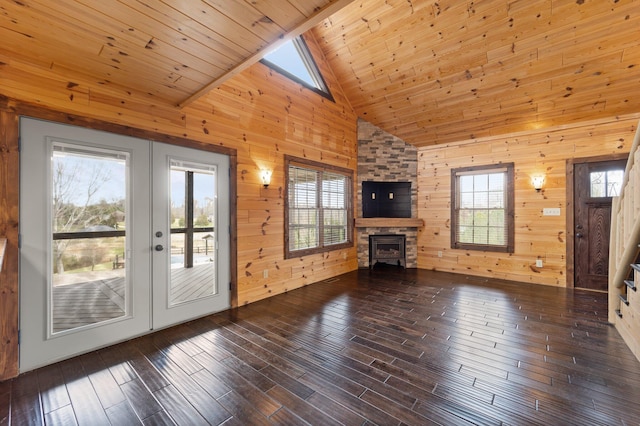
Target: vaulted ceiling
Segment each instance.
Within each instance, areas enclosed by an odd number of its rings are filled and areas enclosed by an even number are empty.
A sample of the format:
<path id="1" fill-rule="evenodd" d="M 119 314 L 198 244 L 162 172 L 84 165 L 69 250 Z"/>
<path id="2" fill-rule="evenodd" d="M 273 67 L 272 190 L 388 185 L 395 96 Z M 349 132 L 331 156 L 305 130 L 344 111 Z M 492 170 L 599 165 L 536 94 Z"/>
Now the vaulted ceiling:
<path id="1" fill-rule="evenodd" d="M 329 18 L 315 30 L 324 52 L 354 109 L 364 119 L 417 146 L 523 131 L 640 111 L 640 0 L 449 0 L 431 1 L 409 0 L 367 0 L 354 2 Z"/>
<path id="2" fill-rule="evenodd" d="M 176 2 L 169 0 L 5 0 L 0 5 L 0 62 L 9 60 L 28 63 L 77 81 L 125 90 L 181 108 L 256 62 L 266 50 L 310 29 L 357 114 L 361 117 L 408 142 L 420 146 L 561 125 L 640 111 L 640 0 L 196 0 Z"/>

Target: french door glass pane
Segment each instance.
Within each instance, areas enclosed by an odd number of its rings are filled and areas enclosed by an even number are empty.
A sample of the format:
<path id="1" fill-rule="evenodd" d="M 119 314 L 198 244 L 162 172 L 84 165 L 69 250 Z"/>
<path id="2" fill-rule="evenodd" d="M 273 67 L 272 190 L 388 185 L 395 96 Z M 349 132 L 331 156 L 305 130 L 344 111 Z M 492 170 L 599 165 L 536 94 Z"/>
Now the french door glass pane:
<path id="1" fill-rule="evenodd" d="M 200 299 L 217 293 L 215 277 L 216 251 L 217 238 L 215 226 L 217 206 L 216 167 L 172 161 L 170 177 L 171 223 L 171 269 L 169 284 L 169 306 Z"/>
<path id="2" fill-rule="evenodd" d="M 127 242 L 125 233 L 128 202 L 127 179 L 129 156 L 126 152 L 81 147 L 66 143 L 53 143 L 51 183 L 51 272 L 49 305 L 50 333 L 54 334 L 128 316 L 126 262 Z"/>

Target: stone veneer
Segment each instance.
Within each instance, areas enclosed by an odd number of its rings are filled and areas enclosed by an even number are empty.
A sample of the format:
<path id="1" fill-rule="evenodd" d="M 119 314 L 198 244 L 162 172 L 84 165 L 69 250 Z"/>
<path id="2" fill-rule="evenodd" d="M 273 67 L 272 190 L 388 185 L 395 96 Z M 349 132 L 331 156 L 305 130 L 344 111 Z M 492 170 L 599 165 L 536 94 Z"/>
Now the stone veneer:
<path id="1" fill-rule="evenodd" d="M 358 123 L 358 159 L 356 217 L 362 218 L 362 181 L 411 182 L 411 218 L 417 218 L 417 148 L 371 124 L 359 118 Z M 411 268 L 417 268 L 417 241 L 418 229 L 414 227 L 368 227 L 366 228 L 356 228 L 356 238 L 358 262 L 358 268 L 369 268 L 369 234 L 406 234 L 406 267 Z"/>

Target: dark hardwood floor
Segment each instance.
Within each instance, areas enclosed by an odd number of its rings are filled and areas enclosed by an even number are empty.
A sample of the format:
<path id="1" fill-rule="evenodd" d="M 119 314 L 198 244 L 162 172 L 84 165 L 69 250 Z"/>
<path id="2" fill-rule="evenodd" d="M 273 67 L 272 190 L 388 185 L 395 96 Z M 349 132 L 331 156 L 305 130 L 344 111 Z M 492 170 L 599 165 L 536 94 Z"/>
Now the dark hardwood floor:
<path id="1" fill-rule="evenodd" d="M 21 375 L 16 379 L 0 383 L 0 425 L 203 424 L 254 425 L 272 424 L 421 425 L 435 424 L 522 425 L 637 425 L 640 420 L 640 365 L 614 328 L 606 323 L 607 314 L 605 294 L 491 280 L 427 271 L 376 267 L 373 271 L 361 270 L 230 311 L 213 315 Z"/>

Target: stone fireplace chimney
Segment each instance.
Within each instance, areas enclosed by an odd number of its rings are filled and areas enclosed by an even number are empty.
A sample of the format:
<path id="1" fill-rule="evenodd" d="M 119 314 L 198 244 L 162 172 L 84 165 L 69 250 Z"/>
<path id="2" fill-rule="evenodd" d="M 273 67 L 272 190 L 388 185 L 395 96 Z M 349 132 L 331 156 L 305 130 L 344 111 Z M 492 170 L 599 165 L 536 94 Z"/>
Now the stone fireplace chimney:
<path id="1" fill-rule="evenodd" d="M 406 268 L 417 268 L 417 237 L 421 221 L 417 221 L 417 148 L 386 132 L 364 120 L 358 119 L 358 160 L 356 222 L 356 239 L 358 255 L 358 268 L 369 268 L 369 236 L 379 234 L 402 234 L 406 236 Z M 411 218 L 406 219 L 378 220 L 373 222 L 368 219 L 363 219 L 362 200 L 362 181 L 393 182 L 411 182 Z"/>

